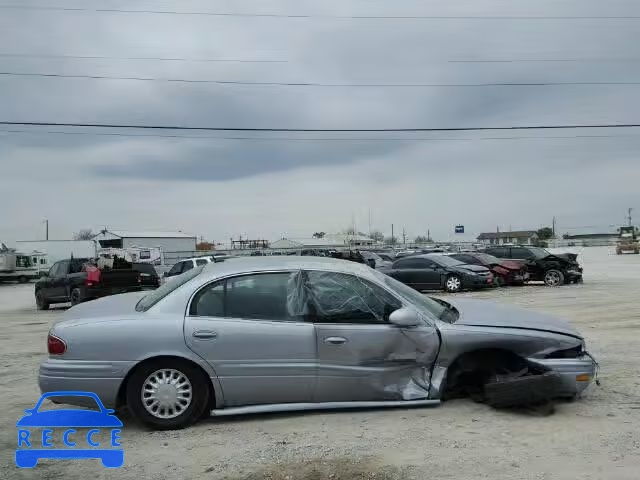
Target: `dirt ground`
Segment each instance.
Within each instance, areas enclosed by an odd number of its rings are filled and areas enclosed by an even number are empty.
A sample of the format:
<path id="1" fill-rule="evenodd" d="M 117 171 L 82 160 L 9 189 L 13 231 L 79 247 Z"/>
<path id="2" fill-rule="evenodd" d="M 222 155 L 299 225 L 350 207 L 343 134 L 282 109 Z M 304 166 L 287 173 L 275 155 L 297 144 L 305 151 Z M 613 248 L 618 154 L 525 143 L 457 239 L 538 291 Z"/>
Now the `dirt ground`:
<path id="1" fill-rule="evenodd" d="M 0 462 L 1 478 L 86 479 L 256 479 L 290 480 L 351 479 L 572 479 L 639 479 L 640 464 L 640 255 L 615 256 L 610 248 L 595 247 L 578 250 L 585 269 L 585 284 L 559 287 L 530 286 L 463 294 L 513 304 L 565 317 L 585 334 L 588 348 L 601 363 L 601 387 L 592 386 L 581 400 L 557 405 L 552 415 L 496 411 L 468 400 L 449 401 L 436 408 L 394 409 L 277 414 L 209 419 L 183 431 L 149 432 L 125 416 L 122 436 L 126 462 L 121 469 L 104 469 L 98 460 L 43 460 L 33 469 L 17 469 L 13 459 L 17 441 L 16 421 L 38 400 L 37 369 L 46 352 L 45 339 L 50 324 L 60 317 L 63 310 L 36 312 L 33 299 L 33 285 L 0 284 L 0 363 L 1 367 Z"/>

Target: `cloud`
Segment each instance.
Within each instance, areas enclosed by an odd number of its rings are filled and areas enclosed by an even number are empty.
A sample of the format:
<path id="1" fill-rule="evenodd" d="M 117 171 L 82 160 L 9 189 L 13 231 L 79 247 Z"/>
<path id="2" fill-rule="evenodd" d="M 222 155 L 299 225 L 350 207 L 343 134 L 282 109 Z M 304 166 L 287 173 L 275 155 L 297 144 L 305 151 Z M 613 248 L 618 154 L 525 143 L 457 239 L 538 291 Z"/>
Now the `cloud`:
<path id="1" fill-rule="evenodd" d="M 373 227 L 389 231 L 391 223 L 415 236 L 429 228 L 434 236 L 449 239 L 452 224 L 465 223 L 470 234 L 496 227 L 535 228 L 558 216 L 560 226 L 593 225 L 603 228 L 621 221 L 625 209 L 637 201 L 639 131 L 621 130 L 387 134 L 407 139 L 383 141 L 384 134 L 342 134 L 358 141 L 295 141 L 315 134 L 243 134 L 179 132 L 183 136 L 280 136 L 282 140 L 232 140 L 208 138 L 129 137 L 150 133 L 120 129 L 99 132 L 117 135 L 93 135 L 94 129 L 32 128 L 30 133 L 0 133 L 0 192 L 16 201 L 0 203 L 0 241 L 39 236 L 41 218 L 50 218 L 52 233 L 61 239 L 86 226 L 192 231 L 218 240 L 244 234 L 271 238 L 342 229 L 354 220 L 366 230 L 371 209 Z M 6 53 L 203 58 L 286 59 L 288 63 L 239 63 L 1 57 L 4 71 L 258 81 L 349 83 L 422 83 L 445 84 L 508 82 L 622 82 L 640 79 L 635 20 L 381 20 L 245 18 L 4 10 L 0 22 L 0 41 Z M 76 79 L 0 78 L 0 118 L 19 120 L 253 127 L 350 128 L 486 126 L 638 122 L 640 91 L 637 86 L 374 88 L 258 87 Z M 258 4 L 202 4 L 201 9 L 351 15 L 521 15 L 538 16 L 639 15 L 639 7 L 625 2 L 541 1 L 533 5 L 487 0 L 435 4 L 413 1 L 392 4 L 360 1 L 297 2 L 272 0 Z M 506 62 L 461 63 L 470 60 L 517 60 Z M 529 136 L 570 138 L 496 138 Z M 565 62 L 538 61 L 547 59 L 574 60 Z"/>

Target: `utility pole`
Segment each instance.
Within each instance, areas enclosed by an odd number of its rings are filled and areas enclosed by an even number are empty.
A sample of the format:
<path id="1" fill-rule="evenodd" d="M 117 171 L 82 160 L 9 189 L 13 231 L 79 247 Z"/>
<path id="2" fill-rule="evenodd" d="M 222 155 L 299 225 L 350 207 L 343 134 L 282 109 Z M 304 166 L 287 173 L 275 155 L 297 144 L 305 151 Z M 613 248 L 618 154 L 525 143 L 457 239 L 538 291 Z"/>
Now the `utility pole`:
<path id="1" fill-rule="evenodd" d="M 48 242 L 49 238 L 49 224 L 48 219 L 46 219 L 44 220 L 45 226 L 45 238 Z"/>
<path id="2" fill-rule="evenodd" d="M 394 238 L 394 225 L 392 222 L 391 227 L 391 244 L 394 245 L 395 245 Z"/>
<path id="3" fill-rule="evenodd" d="M 404 226 L 402 232 L 403 240 L 403 244 L 406 249 L 406 234 Z"/>
<path id="4" fill-rule="evenodd" d="M 427 229 L 427 241 L 430 242 L 431 240 L 430 233 L 430 229 Z"/>
<path id="5" fill-rule="evenodd" d="M 369 238 L 371 238 L 371 208 L 369 208 L 368 215 L 368 226 Z"/>
<path id="6" fill-rule="evenodd" d="M 634 208 L 628 208 L 628 218 L 627 216 L 628 221 L 628 225 L 631 226 L 632 226 L 632 217 L 631 213 L 633 209 Z"/>
<path id="7" fill-rule="evenodd" d="M 556 218 L 557 217 L 553 216 L 552 223 L 552 238 L 555 238 L 556 224 Z"/>

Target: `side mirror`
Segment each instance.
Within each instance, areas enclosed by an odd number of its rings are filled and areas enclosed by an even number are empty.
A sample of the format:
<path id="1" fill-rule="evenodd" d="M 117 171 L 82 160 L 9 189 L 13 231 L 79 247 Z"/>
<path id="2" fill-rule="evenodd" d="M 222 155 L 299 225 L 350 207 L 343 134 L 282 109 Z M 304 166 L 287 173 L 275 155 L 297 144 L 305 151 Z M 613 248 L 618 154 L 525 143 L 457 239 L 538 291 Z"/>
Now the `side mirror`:
<path id="1" fill-rule="evenodd" d="M 389 323 L 397 326 L 406 328 L 411 327 L 415 327 L 421 323 L 417 313 L 412 308 L 404 307 L 399 309 L 392 312 L 389 316 Z"/>

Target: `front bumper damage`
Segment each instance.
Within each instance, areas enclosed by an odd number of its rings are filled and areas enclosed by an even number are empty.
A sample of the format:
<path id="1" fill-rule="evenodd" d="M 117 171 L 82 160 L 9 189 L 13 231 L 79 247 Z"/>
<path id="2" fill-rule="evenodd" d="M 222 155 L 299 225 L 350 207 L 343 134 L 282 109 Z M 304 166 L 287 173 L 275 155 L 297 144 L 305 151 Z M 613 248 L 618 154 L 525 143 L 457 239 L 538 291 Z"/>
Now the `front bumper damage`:
<path id="1" fill-rule="evenodd" d="M 588 386 L 594 381 L 598 382 L 597 380 L 598 364 L 591 354 L 585 352 L 577 358 L 563 358 L 545 359 L 529 358 L 528 361 L 539 366 L 559 374 L 561 381 L 557 395 L 560 398 L 572 398 L 578 396 L 585 391 Z"/>

